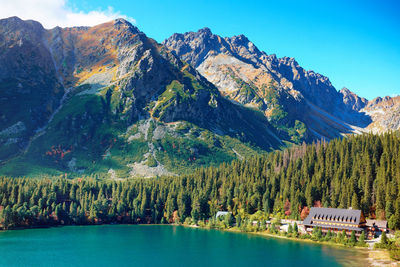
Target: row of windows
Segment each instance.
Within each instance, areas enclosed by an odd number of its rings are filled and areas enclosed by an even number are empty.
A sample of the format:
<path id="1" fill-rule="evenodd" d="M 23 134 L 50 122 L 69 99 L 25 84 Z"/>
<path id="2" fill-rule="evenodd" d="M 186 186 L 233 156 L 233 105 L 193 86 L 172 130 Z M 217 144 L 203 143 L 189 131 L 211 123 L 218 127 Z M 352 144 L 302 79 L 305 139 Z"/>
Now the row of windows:
<path id="1" fill-rule="evenodd" d="M 313 218 L 315 220 L 321 220 L 334 221 L 347 222 L 351 222 L 355 223 L 356 221 L 356 217 L 340 215 L 332 215 L 316 214 L 318 215 L 314 215 Z"/>
<path id="2" fill-rule="evenodd" d="M 351 224 L 338 223 L 322 222 L 314 222 L 318 224 L 326 225 L 335 226 L 342 226 L 351 227 L 355 227 L 355 225 Z M 315 223 L 312 221 L 311 220 L 311 224 Z"/>

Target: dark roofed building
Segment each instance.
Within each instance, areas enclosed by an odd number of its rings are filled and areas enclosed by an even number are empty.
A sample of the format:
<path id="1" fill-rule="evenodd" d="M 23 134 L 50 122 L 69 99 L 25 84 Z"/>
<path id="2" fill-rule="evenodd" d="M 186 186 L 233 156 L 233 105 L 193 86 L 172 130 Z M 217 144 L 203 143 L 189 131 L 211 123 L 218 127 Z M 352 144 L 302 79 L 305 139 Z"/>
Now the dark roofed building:
<path id="1" fill-rule="evenodd" d="M 386 231 L 388 230 L 388 226 L 387 221 L 383 220 L 377 220 L 367 219 L 366 222 L 367 227 L 375 227 L 381 231 Z"/>
<path id="2" fill-rule="evenodd" d="M 347 209 L 325 208 L 320 208 L 312 207 L 309 214 L 303 223 L 307 231 L 312 231 L 313 228 L 317 227 L 321 228 L 322 232 L 327 232 L 330 230 L 333 232 L 342 232 L 344 229 L 349 236 L 353 230 L 357 234 L 355 235 L 359 235 L 363 232 L 366 225 L 366 221 L 364 216 L 360 210 Z"/>
<path id="3" fill-rule="evenodd" d="M 388 227 L 387 221 L 383 220 L 377 220 L 367 219 L 366 221 L 366 225 L 368 232 L 368 238 L 372 239 L 383 232 L 387 232 L 389 230 Z"/>

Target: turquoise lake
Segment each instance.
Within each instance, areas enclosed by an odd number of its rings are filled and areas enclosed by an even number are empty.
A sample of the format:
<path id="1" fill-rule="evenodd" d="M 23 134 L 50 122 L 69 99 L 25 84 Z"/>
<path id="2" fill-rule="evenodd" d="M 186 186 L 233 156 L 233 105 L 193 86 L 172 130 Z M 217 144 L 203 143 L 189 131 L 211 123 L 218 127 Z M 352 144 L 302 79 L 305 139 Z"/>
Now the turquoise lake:
<path id="1" fill-rule="evenodd" d="M 359 252 L 353 249 L 345 249 L 328 246 L 263 237 L 249 234 L 190 228 L 180 226 L 156 225 L 104 225 L 102 226 L 73 226 L 42 229 L 34 229 L 7 231 L 0 232 L 0 266 L 316 266 L 366 266 L 365 257 Z"/>

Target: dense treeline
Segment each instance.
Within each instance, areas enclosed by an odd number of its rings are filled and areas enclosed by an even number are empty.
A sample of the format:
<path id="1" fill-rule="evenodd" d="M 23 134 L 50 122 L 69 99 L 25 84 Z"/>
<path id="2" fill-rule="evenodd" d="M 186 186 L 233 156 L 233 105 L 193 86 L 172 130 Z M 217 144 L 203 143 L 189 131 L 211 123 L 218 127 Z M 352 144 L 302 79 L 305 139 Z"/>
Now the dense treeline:
<path id="1" fill-rule="evenodd" d="M 309 145 L 298 146 L 288 150 L 270 153 L 263 157 L 256 157 L 219 166 L 197 170 L 193 174 L 180 177 L 145 179 L 130 179 L 122 181 L 104 181 L 88 178 L 69 180 L 61 178 L 57 179 L 22 179 L 0 178 L 0 222 L 5 228 L 34 225 L 112 223 L 153 223 L 182 222 L 190 216 L 194 221 L 207 219 L 215 215 L 218 210 L 229 210 L 235 215 L 239 213 L 252 214 L 260 210 L 267 214 L 279 214 L 292 218 L 300 219 L 307 211 L 307 207 L 316 206 L 362 209 L 366 216 L 389 220 L 389 227 L 400 229 L 400 138 L 398 132 L 381 135 L 362 135 Z"/>

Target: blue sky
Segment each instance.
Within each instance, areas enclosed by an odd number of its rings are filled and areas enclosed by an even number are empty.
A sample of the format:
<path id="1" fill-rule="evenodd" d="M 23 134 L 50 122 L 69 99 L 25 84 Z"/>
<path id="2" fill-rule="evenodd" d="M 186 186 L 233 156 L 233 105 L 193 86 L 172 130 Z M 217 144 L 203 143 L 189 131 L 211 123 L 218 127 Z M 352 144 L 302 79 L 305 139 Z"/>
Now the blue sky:
<path id="1" fill-rule="evenodd" d="M 207 26 L 215 33 L 223 37 L 244 34 L 261 50 L 269 54 L 275 54 L 279 57 L 287 56 L 294 57 L 306 70 L 313 70 L 329 77 L 336 89 L 340 89 L 345 86 L 359 95 L 371 99 L 380 96 L 400 95 L 400 23 L 400 1 L 390 0 L 366 0 L 362 1 L 350 0 L 291 1 L 287 0 L 264 1 L 210 0 L 185 1 L 147 0 L 117 0 L 111 1 L 97 0 L 0 0 L 0 17 L 15 15 L 36 19 L 49 26 L 76 23 L 91 23 L 118 16 L 124 16 L 136 21 L 136 26 L 150 37 L 160 42 L 175 32 L 195 31 Z"/>

